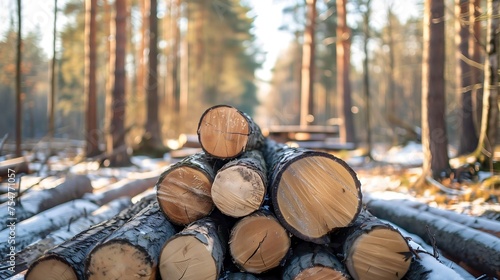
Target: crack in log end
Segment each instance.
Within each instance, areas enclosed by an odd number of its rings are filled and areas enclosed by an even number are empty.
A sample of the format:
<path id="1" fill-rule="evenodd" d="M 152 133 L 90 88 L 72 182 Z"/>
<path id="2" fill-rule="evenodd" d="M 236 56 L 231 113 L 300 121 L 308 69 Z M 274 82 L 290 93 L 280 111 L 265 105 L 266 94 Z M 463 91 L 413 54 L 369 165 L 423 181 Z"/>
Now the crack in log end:
<path id="1" fill-rule="evenodd" d="M 252 254 L 251 254 L 243 264 L 244 265 L 258 252 L 261 247 L 262 243 L 264 242 L 267 237 L 268 233 L 268 232 L 267 230 L 264 236 L 260 242 L 258 244 L 256 248 Z M 261 253 L 261 258 L 262 256 L 262 251 Z M 265 264 L 264 260 L 263 263 Z"/>

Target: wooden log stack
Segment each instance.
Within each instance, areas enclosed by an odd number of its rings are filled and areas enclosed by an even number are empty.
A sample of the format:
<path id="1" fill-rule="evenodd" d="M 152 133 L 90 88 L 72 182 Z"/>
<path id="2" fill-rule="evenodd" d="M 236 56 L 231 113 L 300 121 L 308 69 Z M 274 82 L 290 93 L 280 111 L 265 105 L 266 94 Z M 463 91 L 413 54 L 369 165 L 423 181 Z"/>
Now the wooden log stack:
<path id="1" fill-rule="evenodd" d="M 198 127 L 198 137 L 202 151 L 183 159 L 165 169 L 156 182 L 154 199 L 144 200 L 128 208 L 116 216 L 86 230 L 49 251 L 32 264 L 27 273 L 27 279 L 196 279 L 401 279 L 409 275 L 418 275 L 418 265 L 410 265 L 419 258 L 398 230 L 362 209 L 361 184 L 355 172 L 342 160 L 328 153 L 289 147 L 264 138 L 259 127 L 248 115 L 230 106 L 220 105 L 208 109 L 201 117 Z"/>

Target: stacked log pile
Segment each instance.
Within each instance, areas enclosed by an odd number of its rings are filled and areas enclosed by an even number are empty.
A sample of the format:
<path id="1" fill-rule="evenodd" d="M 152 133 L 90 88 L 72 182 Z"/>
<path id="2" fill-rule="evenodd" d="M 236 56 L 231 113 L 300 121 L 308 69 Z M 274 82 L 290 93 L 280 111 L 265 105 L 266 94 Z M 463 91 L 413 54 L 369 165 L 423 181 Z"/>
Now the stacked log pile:
<path id="1" fill-rule="evenodd" d="M 265 138 L 256 124 L 249 116 L 230 106 L 220 105 L 208 109 L 201 117 L 198 127 L 199 141 L 203 151 L 187 157 L 167 168 L 156 180 L 154 197 L 148 196 L 113 217 L 83 231 L 47 251 L 30 266 L 26 273 L 25 279 L 266 279 L 430 279 L 440 268 L 449 269 L 437 260 L 429 268 L 430 253 L 421 258 L 422 252 L 394 227 L 378 218 L 388 218 L 376 209 L 376 202 L 370 201 L 369 208 L 375 216 L 363 208 L 361 185 L 355 172 L 342 160 L 328 153 L 289 147 Z M 493 255 L 492 263 L 484 262 L 481 270 L 491 276 L 498 276 L 498 259 Z M 90 195 L 93 204 L 111 200 Z M 485 247 L 480 253 L 488 254 Z"/>

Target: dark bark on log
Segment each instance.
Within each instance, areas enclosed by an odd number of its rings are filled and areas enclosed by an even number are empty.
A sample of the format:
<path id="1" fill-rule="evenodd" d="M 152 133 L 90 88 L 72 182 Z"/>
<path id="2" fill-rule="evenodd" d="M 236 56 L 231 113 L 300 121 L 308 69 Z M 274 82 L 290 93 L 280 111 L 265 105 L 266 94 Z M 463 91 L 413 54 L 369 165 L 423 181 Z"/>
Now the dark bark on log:
<path id="1" fill-rule="evenodd" d="M 74 200 L 60 205 L 45 211 L 19 223 L 14 220 L 9 220 L 14 224 L 0 232 L 0 240 L 8 241 L 0 244 L 0 256 L 6 256 L 10 251 L 18 252 L 37 240 L 44 238 L 53 231 L 71 223 L 81 217 L 87 215 L 96 210 L 98 206 L 85 200 Z M 9 245 L 8 240 L 15 240 L 15 244 L 11 243 Z M 13 237 L 12 229 L 16 230 Z M 11 246 L 15 247 L 13 251 Z"/>
<path id="2" fill-rule="evenodd" d="M 232 230 L 229 245 L 233 262 L 240 270 L 258 274 L 263 273 L 280 265 L 289 250 L 291 242 L 289 235 L 276 218 L 268 211 L 264 210 L 260 210 L 238 221 Z"/>
<path id="3" fill-rule="evenodd" d="M 75 199 L 81 198 L 86 193 L 91 193 L 93 190 L 90 179 L 86 176 L 82 175 L 77 175 L 75 176 L 67 177 L 64 182 L 54 188 L 38 191 L 29 192 L 19 198 L 19 200 L 9 200 L 7 203 L 0 205 L 0 219 L 2 222 L 1 230 L 7 227 L 6 223 L 11 217 L 9 209 L 15 208 L 15 218 L 17 218 L 17 222 L 24 220 L 50 208 Z"/>
<path id="4" fill-rule="evenodd" d="M 296 236 L 304 240 L 324 245 L 330 241 L 328 233 L 335 229 L 351 225 L 355 220 L 361 209 L 362 204 L 361 200 L 362 196 L 359 181 L 354 171 L 343 161 L 330 154 L 316 151 L 293 148 L 275 142 L 268 139 L 263 150 L 268 168 L 269 185 L 273 207 L 278 219 L 285 227 L 289 231 Z"/>
<path id="5" fill-rule="evenodd" d="M 89 216 L 80 218 L 74 222 L 49 234 L 43 239 L 27 247 L 18 253 L 16 255 L 15 265 L 12 270 L 6 269 L 10 267 L 9 259 L 2 260 L 0 263 L 0 279 L 5 279 L 25 270 L 38 258 L 43 255 L 45 251 L 49 250 L 71 238 L 81 232 L 116 215 L 131 204 L 130 200 L 126 198 L 122 198 L 113 201 L 108 204 L 101 207 L 95 211 Z"/>
<path id="6" fill-rule="evenodd" d="M 187 226 L 187 227 L 167 241 L 161 251 L 159 269 L 162 279 L 219 279 L 226 252 L 227 237 L 225 233 L 226 229 L 219 223 L 210 217 L 205 217 Z"/>
<path id="7" fill-rule="evenodd" d="M 206 154 L 202 152 L 188 157 L 171 166 L 165 171 L 161 175 L 156 185 L 157 197 L 161 210 L 172 223 L 179 225 L 186 225 L 199 219 L 209 215 L 212 211 L 214 206 L 211 196 L 211 188 L 216 173 L 220 166 L 220 162 L 205 155 Z"/>
<path id="8" fill-rule="evenodd" d="M 500 277 L 500 243 L 500 239 L 494 236 L 432 214 L 427 212 L 422 212 L 412 208 L 399 205 L 390 201 L 376 200 L 371 200 L 367 206 L 368 210 L 378 217 L 394 223 L 419 236 L 427 242 L 432 244 L 434 238 L 438 248 L 439 248 L 451 256 L 461 259 L 467 265 L 490 276 L 496 277 Z"/>
<path id="9" fill-rule="evenodd" d="M 246 151 L 260 149 L 264 142 L 264 137 L 259 126 L 253 120 L 250 116 L 228 105 L 217 105 L 206 110 L 201 116 L 197 131 L 200 143 L 204 151 L 214 157 L 221 159 L 229 159 L 237 157 Z"/>
<path id="10" fill-rule="evenodd" d="M 162 247 L 167 240 L 175 234 L 175 229 L 166 219 L 160 210 L 157 202 L 154 202 L 100 242 L 88 255 L 85 266 L 86 274 L 89 280 L 101 279 L 105 280 L 112 279 L 155 279 L 157 275 L 159 257 Z"/>
<path id="11" fill-rule="evenodd" d="M 53 260 L 62 263 L 65 271 L 74 276 L 74 279 L 80 280 L 85 279 L 84 263 L 88 253 L 101 241 L 153 202 L 156 196 L 152 195 L 145 198 L 133 205 L 123 210 L 117 215 L 110 219 L 95 225 L 83 231 L 56 247 L 48 251 L 34 263 L 29 267 L 27 279 L 50 279 L 46 273 L 39 274 L 35 269 L 37 267 L 44 273 L 46 270 L 44 262 L 48 260 Z"/>
<path id="12" fill-rule="evenodd" d="M 238 158 L 227 163 L 218 171 L 212 186 L 211 194 L 214 203 L 221 212 L 232 217 L 242 217 L 248 215 L 257 210 L 262 206 L 266 194 L 267 184 L 267 170 L 265 161 L 261 152 L 256 150 L 246 152 Z"/>
<path id="13" fill-rule="evenodd" d="M 150 188 L 153 188 L 158 179 L 158 176 L 151 176 L 151 177 L 139 179 L 124 179 L 105 188 L 100 190 L 93 193 L 84 195 L 84 199 L 91 201 L 99 205 L 103 205 L 107 203 L 120 197 L 126 197 L 131 198 L 145 191 Z"/>
<path id="14" fill-rule="evenodd" d="M 408 270 L 411 262 L 412 253 L 406 240 L 397 229 L 386 223 L 384 223 L 366 211 L 362 211 L 352 226 L 338 230 L 332 233 L 332 243 L 329 245 L 341 256 L 351 276 L 355 279 L 401 279 Z"/>
<path id="15" fill-rule="evenodd" d="M 9 175 L 12 174 L 20 175 L 22 173 L 28 174 L 30 173 L 30 169 L 29 168 L 28 163 L 24 157 L 19 157 L 15 158 L 6 160 L 0 162 L 0 178 L 8 178 Z"/>
<path id="16" fill-rule="evenodd" d="M 343 279 L 351 279 L 345 267 L 337 258 L 332 251 L 322 246 L 310 243 L 301 243 L 293 249 L 292 255 L 285 266 L 282 279 L 284 280 L 303 279 L 334 279 L 338 280 Z"/>
<path id="17" fill-rule="evenodd" d="M 249 273 L 237 272 L 233 272 L 235 273 L 229 273 L 222 275 L 224 276 L 219 279 L 221 280 L 258 280 L 259 278 Z"/>

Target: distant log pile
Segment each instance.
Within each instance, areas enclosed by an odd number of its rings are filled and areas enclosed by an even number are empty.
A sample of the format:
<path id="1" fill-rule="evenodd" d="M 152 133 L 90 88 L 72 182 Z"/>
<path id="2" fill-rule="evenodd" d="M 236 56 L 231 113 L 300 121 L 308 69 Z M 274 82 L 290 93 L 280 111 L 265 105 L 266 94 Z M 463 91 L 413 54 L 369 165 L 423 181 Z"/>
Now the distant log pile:
<path id="1" fill-rule="evenodd" d="M 428 277 L 450 269 L 426 252 L 425 261 L 418 255 L 423 253 L 394 227 L 378 219 L 387 217 L 379 204 L 371 201 L 368 206 L 375 216 L 363 208 L 361 185 L 355 172 L 342 160 L 328 153 L 290 147 L 265 138 L 257 124 L 247 115 L 230 106 L 221 105 L 209 108 L 201 117 L 198 128 L 198 138 L 203 151 L 187 157 L 167 168 L 156 181 L 154 194 L 127 208 L 116 215 L 86 229 L 51 248 L 30 265 L 24 277 L 30 280 L 93 279 L 333 279 L 434 279 Z M 133 189 L 128 181 L 98 193 L 83 196 L 91 212 L 101 204 L 130 193 L 134 194 L 151 184 L 151 180 L 138 182 Z M 498 277 L 498 259 L 484 247 L 475 254 L 492 257 L 476 267 L 489 276 Z M 490 234 L 492 243 L 488 246 L 497 250 L 498 238 Z M 493 231 L 496 225 L 488 225 L 486 231 Z M 468 250 L 475 251 L 477 247 L 471 245 Z M 430 267 L 428 258 L 435 260 Z"/>

